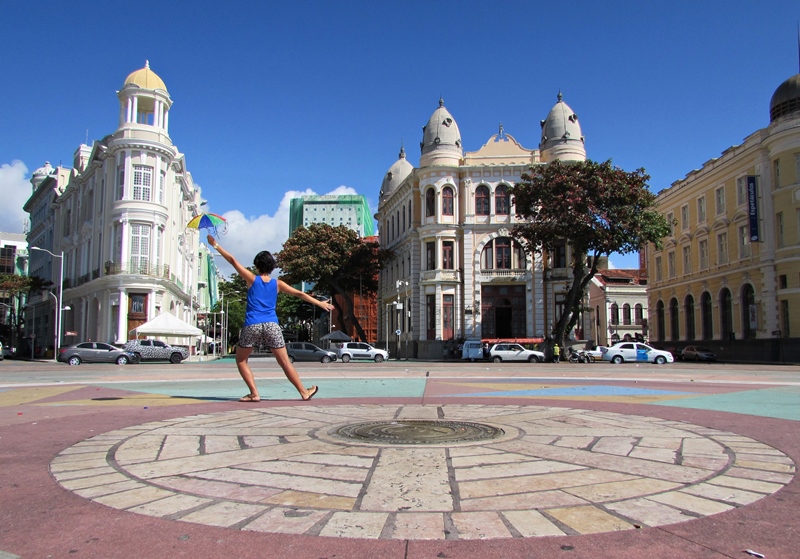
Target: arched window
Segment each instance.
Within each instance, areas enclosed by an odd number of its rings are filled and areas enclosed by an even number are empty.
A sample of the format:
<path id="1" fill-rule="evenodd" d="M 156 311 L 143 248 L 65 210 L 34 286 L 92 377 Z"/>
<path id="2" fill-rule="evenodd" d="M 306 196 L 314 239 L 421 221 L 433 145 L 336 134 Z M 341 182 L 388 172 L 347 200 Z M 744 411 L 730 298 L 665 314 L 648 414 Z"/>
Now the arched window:
<path id="1" fill-rule="evenodd" d="M 520 269 L 526 267 L 526 256 L 520 244 L 508 237 L 499 237 L 487 243 L 481 254 L 481 269 L 487 270 L 496 269 Z"/>
<path id="2" fill-rule="evenodd" d="M 636 325 L 643 325 L 643 307 L 640 303 L 635 305 L 634 312 L 634 320 Z"/>
<path id="3" fill-rule="evenodd" d="M 412 210 L 411 201 L 409 201 L 408 208 L 408 220 L 409 228 L 413 227 L 412 226 Z"/>
<path id="4" fill-rule="evenodd" d="M 395 239 L 395 220 L 394 216 L 392 216 L 391 221 L 391 230 L 390 241 Z"/>
<path id="5" fill-rule="evenodd" d="M 397 237 L 401 236 L 400 235 L 400 212 L 401 211 L 397 210 L 396 214 L 397 222 L 396 220 L 397 226 Z"/>
<path id="6" fill-rule="evenodd" d="M 403 209 L 402 220 L 402 229 L 404 233 L 406 229 L 406 209 L 404 205 Z"/>
<path id="7" fill-rule="evenodd" d="M 442 194 L 442 214 L 445 215 L 450 216 L 454 215 L 454 193 L 451 187 L 448 186 L 443 189 Z"/>
<path id="8" fill-rule="evenodd" d="M 679 309 L 679 305 L 677 299 L 673 297 L 670 302 L 670 339 L 674 341 L 679 339 L 679 317 L 678 313 Z"/>
<path id="9" fill-rule="evenodd" d="M 631 325 L 631 309 L 630 304 L 626 303 L 623 306 L 623 324 L 626 325 Z"/>
<path id="10" fill-rule="evenodd" d="M 696 334 L 695 323 L 694 299 L 690 293 L 686 298 L 684 303 L 686 339 L 690 341 L 695 340 Z"/>
<path id="11" fill-rule="evenodd" d="M 665 307 L 663 301 L 659 300 L 657 304 L 656 310 L 657 332 L 657 336 L 659 341 L 665 341 Z"/>
<path id="12" fill-rule="evenodd" d="M 426 192 L 425 196 L 426 208 L 426 217 L 430 217 L 435 215 L 435 194 L 433 188 L 429 188 Z"/>
<path id="13" fill-rule="evenodd" d="M 507 186 L 503 185 L 499 185 L 495 191 L 495 215 L 508 215 L 510 206 Z"/>
<path id="14" fill-rule="evenodd" d="M 496 260 L 495 269 L 511 269 L 512 265 L 511 260 L 511 238 L 497 238 L 495 241 L 495 250 Z"/>
<path id="15" fill-rule="evenodd" d="M 721 339 L 724 340 L 732 339 L 734 332 L 733 327 L 732 304 L 732 297 L 729 289 L 724 288 L 720 295 L 720 313 Z"/>
<path id="16" fill-rule="evenodd" d="M 758 327 L 758 319 L 753 287 L 749 284 L 745 284 L 742 288 L 741 298 L 742 312 L 742 326 L 743 338 L 748 339 L 755 338 L 756 331 Z"/>
<path id="17" fill-rule="evenodd" d="M 490 214 L 489 193 L 488 187 L 484 185 L 481 185 L 477 187 L 475 195 L 475 214 L 488 216 Z"/>
<path id="18" fill-rule="evenodd" d="M 713 330 L 712 307 L 711 297 L 708 292 L 704 292 L 701 297 L 701 309 L 702 331 L 702 339 L 709 340 L 713 338 Z"/>
<path id="19" fill-rule="evenodd" d="M 619 309 L 617 303 L 612 303 L 610 308 L 609 323 L 613 325 L 619 325 Z"/>

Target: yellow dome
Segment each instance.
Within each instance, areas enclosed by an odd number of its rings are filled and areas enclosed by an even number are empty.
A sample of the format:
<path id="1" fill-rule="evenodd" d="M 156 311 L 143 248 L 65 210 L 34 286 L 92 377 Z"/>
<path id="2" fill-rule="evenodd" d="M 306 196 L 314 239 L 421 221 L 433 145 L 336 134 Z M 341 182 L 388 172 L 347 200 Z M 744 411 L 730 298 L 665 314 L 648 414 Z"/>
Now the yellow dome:
<path id="1" fill-rule="evenodd" d="M 149 61 L 146 61 L 145 67 L 131 73 L 124 81 L 123 88 L 129 84 L 133 84 L 139 86 L 140 88 L 152 90 L 160 89 L 167 91 L 166 85 L 158 75 L 149 68 Z"/>

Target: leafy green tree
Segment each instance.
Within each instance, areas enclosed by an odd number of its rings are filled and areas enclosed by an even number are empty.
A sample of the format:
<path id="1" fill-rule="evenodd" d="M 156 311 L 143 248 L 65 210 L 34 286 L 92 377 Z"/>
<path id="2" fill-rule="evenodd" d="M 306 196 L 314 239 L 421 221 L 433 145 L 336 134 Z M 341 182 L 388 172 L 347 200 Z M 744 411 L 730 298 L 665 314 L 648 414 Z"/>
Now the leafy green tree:
<path id="1" fill-rule="evenodd" d="M 1 334 L 10 339 L 15 346 L 15 339 L 22 339 L 23 318 L 22 307 L 24 301 L 23 294 L 27 294 L 28 300 L 32 296 L 52 286 L 52 282 L 45 280 L 38 276 L 23 276 L 11 274 L 0 274 L 0 293 L 10 301 L 8 309 L 10 324 L 3 324 Z"/>
<path id="2" fill-rule="evenodd" d="M 647 183 L 649 177 L 642 168 L 630 173 L 611 165 L 611 160 L 601 163 L 589 160 L 578 162 L 562 162 L 557 160 L 546 165 L 533 166 L 512 190 L 517 217 L 523 221 L 514 226 L 512 235 L 532 254 L 553 250 L 557 243 L 565 241 L 571 249 L 571 261 L 567 264 L 572 273 L 567 287 L 564 312 L 558 319 L 551 334 L 553 343 L 563 344 L 564 337 L 576 325 L 582 310 L 582 303 L 588 284 L 597 271 L 599 257 L 615 253 L 626 254 L 637 251 L 647 243 L 652 243 L 660 249 L 664 237 L 669 234 L 669 223 L 656 209 L 655 195 L 649 190 Z"/>
<path id="3" fill-rule="evenodd" d="M 216 313 L 223 309 L 227 314 L 228 328 L 228 345 L 235 345 L 238 341 L 238 335 L 244 323 L 247 291 L 247 286 L 243 278 L 238 273 L 233 273 L 229 280 L 223 280 L 219 282 L 218 287 L 221 296 L 221 300 L 217 302 L 211 310 Z M 250 269 L 255 272 L 255 269 L 251 267 Z"/>
<path id="4" fill-rule="evenodd" d="M 304 282 L 315 283 L 315 292 L 339 295 L 346 308 L 341 308 L 339 301 L 334 296 L 330 299 L 338 312 L 341 328 L 348 319 L 354 326 L 360 339 L 368 339 L 354 311 L 353 293 L 360 292 L 366 296 L 376 293 L 378 288 L 378 273 L 384 262 L 391 257 L 391 251 L 382 250 L 377 242 L 367 242 L 360 238 L 356 232 L 343 226 L 333 227 L 327 224 L 315 223 L 306 228 L 299 227 L 284 244 L 283 248 L 276 256 L 278 264 L 284 274 L 283 280 L 292 284 Z"/>

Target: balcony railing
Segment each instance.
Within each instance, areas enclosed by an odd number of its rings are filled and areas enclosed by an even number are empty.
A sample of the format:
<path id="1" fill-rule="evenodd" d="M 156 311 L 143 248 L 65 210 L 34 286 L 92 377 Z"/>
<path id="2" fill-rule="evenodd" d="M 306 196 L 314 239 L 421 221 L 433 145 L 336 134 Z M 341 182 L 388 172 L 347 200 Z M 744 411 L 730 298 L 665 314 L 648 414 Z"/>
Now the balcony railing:
<path id="1" fill-rule="evenodd" d="M 491 281 L 495 279 L 511 279 L 520 280 L 524 279 L 527 273 L 527 269 L 480 269 L 479 281 Z"/>
<path id="2" fill-rule="evenodd" d="M 149 263 L 136 261 L 123 263 L 109 261 L 105 263 L 105 275 L 112 275 L 126 274 L 135 275 L 140 275 L 152 277 L 158 277 L 170 279 L 170 269 L 169 265 L 153 265 Z"/>
<path id="3" fill-rule="evenodd" d="M 442 269 L 437 269 L 435 270 L 430 270 L 422 271 L 420 277 L 420 281 L 435 281 L 456 282 L 460 281 L 460 273 L 458 270 Z"/>

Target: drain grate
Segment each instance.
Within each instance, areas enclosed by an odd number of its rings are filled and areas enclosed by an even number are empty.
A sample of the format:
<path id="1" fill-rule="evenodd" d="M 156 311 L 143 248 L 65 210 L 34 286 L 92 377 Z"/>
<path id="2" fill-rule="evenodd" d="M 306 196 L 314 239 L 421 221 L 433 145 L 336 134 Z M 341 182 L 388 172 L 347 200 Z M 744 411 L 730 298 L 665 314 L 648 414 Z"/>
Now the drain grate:
<path id="1" fill-rule="evenodd" d="M 338 428 L 332 433 L 340 437 L 358 441 L 389 445 L 408 445 L 449 444 L 496 439 L 506 434 L 503 430 L 486 424 L 459 421 L 437 420 L 396 420 L 392 421 L 377 421 L 353 424 Z"/>

